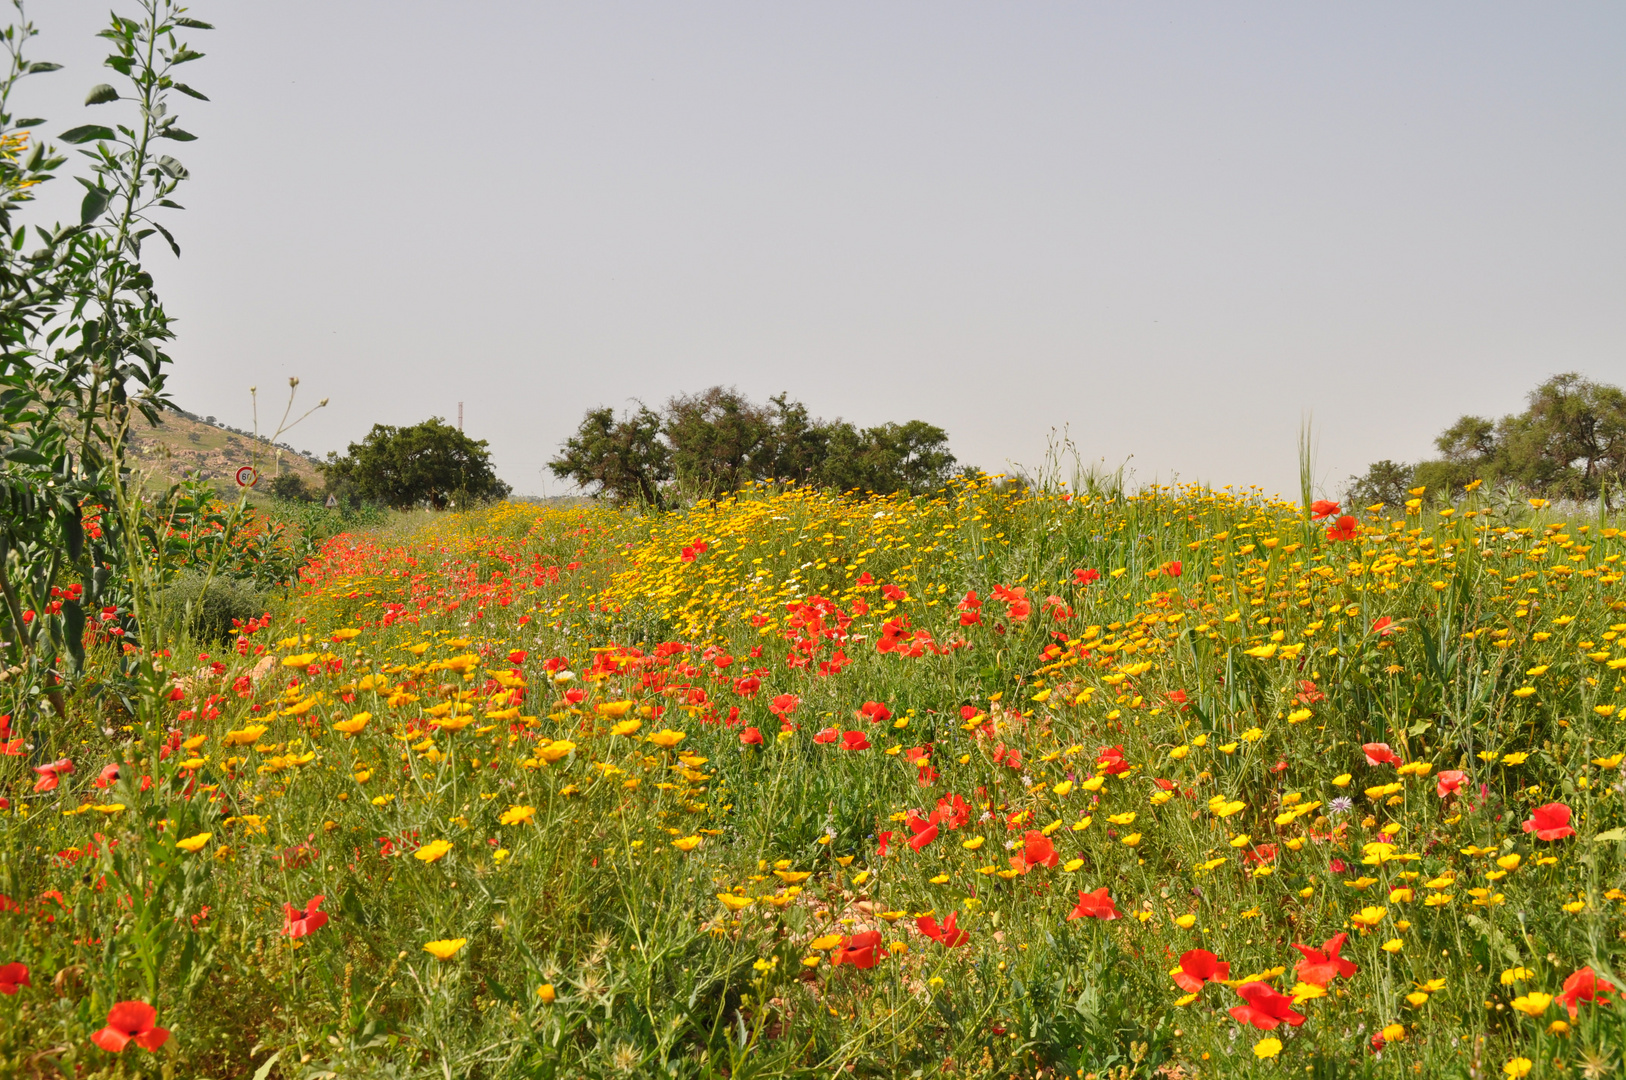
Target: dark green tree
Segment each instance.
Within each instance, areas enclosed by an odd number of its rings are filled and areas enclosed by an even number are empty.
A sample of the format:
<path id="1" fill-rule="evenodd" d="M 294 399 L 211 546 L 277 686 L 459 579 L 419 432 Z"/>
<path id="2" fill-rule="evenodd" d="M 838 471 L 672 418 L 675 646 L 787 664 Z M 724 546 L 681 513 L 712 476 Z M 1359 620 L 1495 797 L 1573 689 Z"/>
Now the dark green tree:
<path id="1" fill-rule="evenodd" d="M 1381 503 L 1391 507 L 1400 506 L 1409 498 L 1408 489 L 1416 486 L 1413 482 L 1414 467 L 1385 459 L 1370 465 L 1365 475 L 1351 476 L 1345 490 L 1345 500 L 1352 507 L 1362 507 Z"/>
<path id="2" fill-rule="evenodd" d="M 314 494 L 299 474 L 290 472 L 274 477 L 268 488 L 274 497 L 291 502 L 309 502 L 314 498 Z"/>
<path id="3" fill-rule="evenodd" d="M 778 437 L 773 410 L 752 403 L 733 388 L 713 387 L 698 394 L 675 397 L 668 402 L 662 422 L 662 433 L 671 449 L 672 473 L 681 488 L 707 495 L 736 490 L 751 480 L 776 476 Z"/>
<path id="4" fill-rule="evenodd" d="M 817 485 L 845 491 L 924 494 L 945 484 L 952 474 L 956 459 L 948 450 L 945 430 L 917 419 L 903 424 L 891 423 L 861 430 L 841 420 L 827 426 L 828 444 L 824 459 L 813 469 L 813 480 Z"/>
<path id="5" fill-rule="evenodd" d="M 362 498 L 400 509 L 424 506 L 437 510 L 504 498 L 512 489 L 494 475 L 485 440 L 474 440 L 436 416 L 410 428 L 376 424 L 361 443 L 350 443 L 346 456 L 331 455 L 324 469 L 329 492 L 353 492 Z"/>
<path id="6" fill-rule="evenodd" d="M 662 418 L 640 403 L 637 412 L 616 418 L 613 408 L 589 409 L 575 435 L 566 440 L 558 457 L 548 463 L 549 470 L 558 478 L 571 480 L 594 495 L 620 504 L 641 503 L 657 507 L 663 506 L 663 487 L 672 477 L 671 449 L 662 438 Z"/>
<path id="7" fill-rule="evenodd" d="M 640 502 L 660 507 L 679 495 L 709 497 L 732 491 L 752 482 L 778 482 L 889 494 L 899 492 L 922 494 L 946 484 L 955 464 L 944 430 L 919 420 L 859 430 L 849 422 L 813 420 L 805 406 L 782 393 L 757 406 L 733 388 L 713 387 L 700 393 L 671 398 L 661 414 L 642 406 L 618 419 L 610 408 L 592 409 L 549 467 L 555 476 L 573 481 L 594 495 L 620 503 Z"/>
<path id="8" fill-rule="evenodd" d="M 1594 499 L 1626 486 L 1626 391 L 1572 373 L 1553 376 L 1529 393 L 1526 411 L 1496 420 L 1472 415 L 1461 416 L 1434 441 L 1442 456 L 1410 467 L 1383 460 L 1371 466 L 1364 477 L 1351 477 L 1350 500 L 1399 503 L 1406 488 L 1426 486 L 1433 495 L 1455 493 L 1477 478 L 1494 485 L 1511 481 L 1547 498 Z"/>

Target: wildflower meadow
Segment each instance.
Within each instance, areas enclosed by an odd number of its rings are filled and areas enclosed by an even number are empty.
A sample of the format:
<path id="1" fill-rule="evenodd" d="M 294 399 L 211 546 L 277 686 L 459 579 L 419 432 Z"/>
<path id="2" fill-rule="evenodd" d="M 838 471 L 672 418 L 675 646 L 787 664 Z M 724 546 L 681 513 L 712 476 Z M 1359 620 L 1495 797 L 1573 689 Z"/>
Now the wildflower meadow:
<path id="1" fill-rule="evenodd" d="M 87 693 L 70 700 L 66 718 L 6 731 L 0 759 L 0 1072 L 29 1076 L 478 1077 L 1378 1077 L 1610 1077 L 1621 1066 L 1626 734 L 1621 731 L 1626 536 L 1601 511 L 1481 497 L 1352 508 L 1191 487 L 1096 495 L 968 480 L 934 497 L 843 497 L 767 486 L 665 513 L 505 504 L 336 535 L 304 564 L 286 597 L 216 640 L 175 632 L 154 664 L 162 708 L 140 720 Z M 141 648 L 103 633 L 89 651 L 91 672 Z"/>

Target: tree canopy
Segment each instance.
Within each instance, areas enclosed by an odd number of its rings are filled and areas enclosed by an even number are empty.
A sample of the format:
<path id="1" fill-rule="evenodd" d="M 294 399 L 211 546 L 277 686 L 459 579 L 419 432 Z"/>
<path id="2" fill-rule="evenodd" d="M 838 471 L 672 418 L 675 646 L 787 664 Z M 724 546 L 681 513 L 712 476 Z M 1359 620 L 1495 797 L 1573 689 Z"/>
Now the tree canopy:
<path id="1" fill-rule="evenodd" d="M 813 419 L 804 405 L 781 393 L 764 404 L 753 403 L 735 389 L 719 387 L 670 399 L 659 413 L 642 404 L 617 418 L 612 408 L 589 409 L 576 433 L 565 441 L 549 468 L 557 478 L 572 480 L 596 496 L 623 503 L 640 502 L 661 507 L 684 495 L 705 496 L 734 490 L 752 481 L 770 481 L 885 494 L 929 492 L 947 481 L 955 465 L 945 430 L 919 420 L 860 429 L 848 421 Z"/>
<path id="2" fill-rule="evenodd" d="M 512 490 L 495 475 L 485 440 L 474 440 L 436 416 L 416 425 L 402 428 L 378 423 L 360 443 L 350 443 L 345 456 L 330 455 L 324 469 L 329 492 L 378 502 L 401 510 L 425 506 L 437 510 L 503 498 Z"/>
<path id="3" fill-rule="evenodd" d="M 1348 493 L 1352 501 L 1398 503 L 1410 488 L 1424 486 L 1436 492 L 1455 492 L 1477 478 L 1494 485 L 1512 482 L 1546 498 L 1595 499 L 1626 487 L 1626 393 L 1615 386 L 1594 382 L 1574 372 L 1551 377 L 1529 393 L 1525 411 L 1495 419 L 1465 414 L 1444 430 L 1434 443 L 1442 456 L 1411 465 L 1385 460 L 1373 464 L 1363 476 L 1350 478 Z"/>

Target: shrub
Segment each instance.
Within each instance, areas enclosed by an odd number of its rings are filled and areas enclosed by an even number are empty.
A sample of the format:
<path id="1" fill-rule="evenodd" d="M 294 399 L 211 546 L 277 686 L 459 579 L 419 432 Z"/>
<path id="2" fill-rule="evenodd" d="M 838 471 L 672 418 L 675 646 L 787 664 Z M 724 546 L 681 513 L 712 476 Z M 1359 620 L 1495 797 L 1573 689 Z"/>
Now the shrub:
<path id="1" fill-rule="evenodd" d="M 217 576 L 210 580 L 200 571 L 186 571 L 159 594 L 159 607 L 168 631 L 183 626 L 198 639 L 223 640 L 233 635 L 233 620 L 247 621 L 260 616 L 266 608 L 267 594 L 248 580 Z"/>

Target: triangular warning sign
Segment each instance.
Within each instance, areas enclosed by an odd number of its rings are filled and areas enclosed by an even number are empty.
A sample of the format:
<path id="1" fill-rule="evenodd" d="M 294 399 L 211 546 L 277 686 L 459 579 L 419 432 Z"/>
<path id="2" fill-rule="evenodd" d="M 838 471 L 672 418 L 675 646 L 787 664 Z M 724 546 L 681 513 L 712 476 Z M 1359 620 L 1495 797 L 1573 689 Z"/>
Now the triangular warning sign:
<path id="1" fill-rule="evenodd" d="M 339 503 L 335 495 L 330 494 L 326 500 L 325 506 L 330 509 L 339 507 Z"/>

